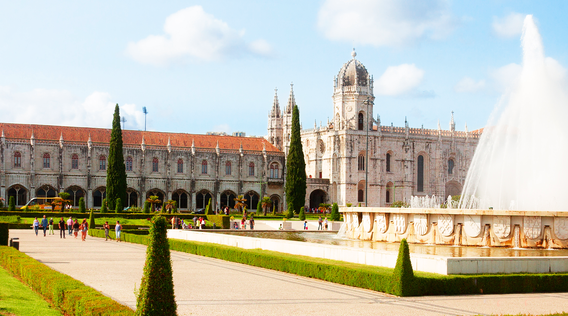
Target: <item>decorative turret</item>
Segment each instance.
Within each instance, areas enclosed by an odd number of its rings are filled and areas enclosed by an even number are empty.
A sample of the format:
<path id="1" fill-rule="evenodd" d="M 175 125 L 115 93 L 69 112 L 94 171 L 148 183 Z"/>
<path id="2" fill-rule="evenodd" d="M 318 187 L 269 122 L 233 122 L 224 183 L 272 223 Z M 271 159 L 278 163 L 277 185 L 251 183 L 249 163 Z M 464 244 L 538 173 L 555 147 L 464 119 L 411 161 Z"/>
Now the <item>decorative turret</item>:
<path id="1" fill-rule="evenodd" d="M 240 144 L 239 152 L 241 157 L 243 156 L 243 152 L 242 141 Z"/>
<path id="2" fill-rule="evenodd" d="M 275 87 L 275 92 L 273 104 L 269 117 L 274 118 L 280 118 L 281 116 L 281 111 L 279 105 L 278 97 L 277 93 L 278 89 L 276 88 Z"/>
<path id="3" fill-rule="evenodd" d="M 144 151 L 145 151 L 146 147 L 144 136 L 142 137 L 141 146 L 141 150 Z"/>
<path id="4" fill-rule="evenodd" d="M 194 139 L 192 139 L 192 141 L 191 152 L 194 157 L 195 154 L 195 148 Z"/>
<path id="5" fill-rule="evenodd" d="M 219 142 L 217 141 L 216 147 L 215 150 L 218 157 L 220 154 Z"/>
<path id="6" fill-rule="evenodd" d="M 171 152 L 172 148 L 170 138 L 168 138 L 168 142 L 166 147 L 167 147 L 168 152 L 172 153 Z"/>
<path id="7" fill-rule="evenodd" d="M 61 132 L 59 142 L 60 148 L 63 148 L 64 144 L 64 141 L 62 133 Z"/>
<path id="8" fill-rule="evenodd" d="M 30 139 L 30 142 L 31 146 L 35 146 L 35 139 L 33 131 L 32 132 Z"/>
<path id="9" fill-rule="evenodd" d="M 286 109 L 286 113 L 290 115 L 292 114 L 293 107 L 296 105 L 295 98 L 293 90 L 293 83 L 291 83 L 290 86 L 291 86 L 290 91 L 290 93 L 287 106 Z"/>
<path id="10" fill-rule="evenodd" d="M 87 140 L 87 144 L 89 151 L 92 147 L 92 143 L 91 136 L 89 133 L 88 142 Z"/>
<path id="11" fill-rule="evenodd" d="M 282 149 L 283 131 L 283 117 L 279 105 L 278 97 L 277 93 L 277 89 L 275 89 L 275 93 L 274 98 L 273 105 L 268 118 L 268 129 L 267 140 L 276 147 L 281 150 Z"/>
<path id="12" fill-rule="evenodd" d="M 454 132 L 455 130 L 454 114 L 453 110 L 451 113 L 450 127 L 450 131 Z"/>

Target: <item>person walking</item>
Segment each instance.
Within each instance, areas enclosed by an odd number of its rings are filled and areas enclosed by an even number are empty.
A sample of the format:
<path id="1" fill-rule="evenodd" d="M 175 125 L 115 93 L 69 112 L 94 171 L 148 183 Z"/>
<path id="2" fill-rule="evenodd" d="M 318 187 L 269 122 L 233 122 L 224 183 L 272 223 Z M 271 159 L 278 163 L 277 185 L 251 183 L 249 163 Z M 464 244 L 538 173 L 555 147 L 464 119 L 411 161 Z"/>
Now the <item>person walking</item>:
<path id="1" fill-rule="evenodd" d="M 173 229 L 175 229 L 176 219 L 174 215 L 171 220 L 172 228 Z"/>
<path id="2" fill-rule="evenodd" d="M 308 226 L 307 219 L 304 223 L 304 230 L 308 230 Z"/>
<path id="3" fill-rule="evenodd" d="M 250 223 L 250 229 L 253 230 L 254 230 L 254 226 L 255 222 L 253 216 L 251 215 L 249 223 Z"/>
<path id="4" fill-rule="evenodd" d="M 116 241 L 119 242 L 121 241 L 121 232 L 122 228 L 119 222 L 119 221 L 116 222 L 115 231 L 116 237 Z"/>
<path id="5" fill-rule="evenodd" d="M 85 241 L 86 239 L 87 234 L 89 226 L 88 227 L 88 223 L 86 219 L 83 219 L 83 221 L 81 225 L 81 235 L 82 241 Z"/>
<path id="6" fill-rule="evenodd" d="M 105 220 L 104 226 L 103 224 L 103 228 L 105 232 L 105 240 L 106 242 L 109 238 L 109 231 L 110 227 L 107 220 L 106 222 Z"/>
<path id="7" fill-rule="evenodd" d="M 60 233 L 60 238 L 66 239 L 65 238 L 65 227 L 66 223 L 63 217 L 61 217 L 61 219 L 58 224 L 59 229 Z"/>
<path id="8" fill-rule="evenodd" d="M 79 224 L 77 219 L 75 219 L 73 225 L 72 224 L 74 237 L 75 239 L 77 238 L 80 226 L 80 224 Z"/>
<path id="9" fill-rule="evenodd" d="M 43 230 L 44 238 L 46 235 L 46 234 L 48 226 L 48 221 L 46 217 L 46 215 L 44 215 L 41 221 L 41 225 Z"/>
<path id="10" fill-rule="evenodd" d="M 324 222 L 324 227 L 327 232 L 328 229 L 328 220 L 326 216 Z"/>
<path id="11" fill-rule="evenodd" d="M 39 222 L 36 216 L 33 222 L 33 228 L 35 232 L 36 237 L 38 234 L 39 226 Z"/>
<path id="12" fill-rule="evenodd" d="M 72 235 L 73 225 L 73 220 L 71 216 L 70 216 L 68 220 L 67 221 L 68 235 L 70 236 Z"/>
<path id="13" fill-rule="evenodd" d="M 53 218 L 50 218 L 49 221 L 49 235 L 54 235 L 54 232 L 53 227 L 54 223 Z"/>
<path id="14" fill-rule="evenodd" d="M 323 217 L 319 216 L 318 221 L 318 230 L 322 230 L 323 229 L 322 224 L 322 218 Z"/>

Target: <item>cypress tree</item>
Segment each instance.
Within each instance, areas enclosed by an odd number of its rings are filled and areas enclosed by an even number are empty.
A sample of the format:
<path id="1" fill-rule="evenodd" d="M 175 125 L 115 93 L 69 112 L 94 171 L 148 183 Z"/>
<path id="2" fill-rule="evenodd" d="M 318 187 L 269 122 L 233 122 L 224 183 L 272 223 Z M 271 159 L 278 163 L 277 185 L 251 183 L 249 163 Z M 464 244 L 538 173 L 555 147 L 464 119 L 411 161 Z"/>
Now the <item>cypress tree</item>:
<path id="1" fill-rule="evenodd" d="M 102 201 L 102 205 L 100 211 L 102 213 L 107 213 L 107 206 L 106 199 L 105 197 Z"/>
<path id="2" fill-rule="evenodd" d="M 303 221 L 306 219 L 304 208 L 304 207 L 301 207 L 300 210 L 299 214 L 299 218 L 302 222 Z"/>
<path id="3" fill-rule="evenodd" d="M 257 209 L 256 214 L 259 215 L 261 214 L 262 208 L 262 201 L 260 198 L 257 204 Z"/>
<path id="4" fill-rule="evenodd" d="M 116 204 L 115 213 L 119 213 L 123 212 L 124 206 L 123 208 L 122 200 L 121 198 L 117 198 L 116 200 Z"/>
<path id="5" fill-rule="evenodd" d="M 301 141 L 300 128 L 299 110 L 297 105 L 294 104 L 292 116 L 292 126 L 289 152 L 286 161 L 286 169 L 287 169 L 285 190 L 288 207 L 290 209 L 297 213 L 300 211 L 300 207 L 303 207 L 305 203 L 306 187 L 306 180 L 305 163 L 302 145 Z"/>
<path id="6" fill-rule="evenodd" d="M 294 217 L 294 212 L 290 204 L 289 203 L 289 207 L 285 215 L 285 217 L 289 219 Z"/>
<path id="7" fill-rule="evenodd" d="M 334 221 L 339 221 L 340 219 L 340 214 L 339 212 L 337 203 L 333 203 L 331 214 L 331 220 Z"/>
<path id="8" fill-rule="evenodd" d="M 150 203 L 146 201 L 145 200 L 144 205 L 143 212 L 147 214 L 150 213 Z"/>
<path id="9" fill-rule="evenodd" d="M 90 211 L 89 222 L 89 229 L 95 229 L 95 215 L 93 214 L 93 210 Z"/>
<path id="10" fill-rule="evenodd" d="M 126 180 L 126 174 L 123 153 L 123 148 L 122 131 L 120 125 L 120 117 L 118 104 L 116 104 L 113 119 L 110 143 L 109 146 L 109 150 L 107 174 L 106 195 L 109 209 L 114 210 L 118 198 L 125 200 L 126 198 L 126 189 L 127 185 Z"/>
<path id="11" fill-rule="evenodd" d="M 211 208 L 211 200 L 210 198 L 206 207 L 205 214 L 206 215 L 212 215 Z"/>
<path id="12" fill-rule="evenodd" d="M 149 243 L 147 249 L 143 276 L 141 282 L 139 292 L 137 298 L 136 315 L 177 315 L 177 306 L 175 300 L 172 270 L 170 252 L 167 235 L 167 220 L 162 216 L 153 216 L 152 223 L 149 234 Z"/>
<path id="13" fill-rule="evenodd" d="M 400 243 L 398 256 L 396 264 L 394 269 L 392 278 L 393 294 L 399 296 L 407 296 L 416 295 L 416 287 L 417 285 L 414 279 L 413 269 L 411 263 L 409 251 L 409 247 L 406 239 L 402 239 Z"/>
<path id="14" fill-rule="evenodd" d="M 81 213 L 85 213 L 86 211 L 84 198 L 82 196 L 79 200 L 79 212 Z"/>
<path id="15" fill-rule="evenodd" d="M 10 196 L 9 199 L 8 211 L 15 211 L 15 201 L 14 196 Z"/>

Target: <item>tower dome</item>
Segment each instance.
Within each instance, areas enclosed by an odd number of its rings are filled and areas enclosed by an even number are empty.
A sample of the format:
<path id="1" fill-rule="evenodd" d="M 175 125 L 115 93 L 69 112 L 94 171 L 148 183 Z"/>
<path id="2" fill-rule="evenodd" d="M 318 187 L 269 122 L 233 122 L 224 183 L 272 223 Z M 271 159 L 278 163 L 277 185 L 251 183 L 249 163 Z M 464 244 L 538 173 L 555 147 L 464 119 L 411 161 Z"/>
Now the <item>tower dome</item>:
<path id="1" fill-rule="evenodd" d="M 369 74 L 367 70 L 363 64 L 355 58 L 357 54 L 354 49 L 351 54 L 352 59 L 343 65 L 338 74 L 337 79 L 337 85 L 344 86 L 351 86 L 355 85 L 362 86 L 368 86 L 370 79 Z"/>

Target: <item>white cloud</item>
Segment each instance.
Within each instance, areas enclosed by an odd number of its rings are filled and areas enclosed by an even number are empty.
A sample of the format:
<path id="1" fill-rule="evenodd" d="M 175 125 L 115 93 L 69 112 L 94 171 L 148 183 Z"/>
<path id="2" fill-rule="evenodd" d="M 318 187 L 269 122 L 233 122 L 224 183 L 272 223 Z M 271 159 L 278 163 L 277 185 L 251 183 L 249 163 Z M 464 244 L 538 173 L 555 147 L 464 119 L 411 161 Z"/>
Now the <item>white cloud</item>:
<path id="1" fill-rule="evenodd" d="M 504 17 L 493 17 L 493 22 L 492 24 L 493 30 L 497 36 L 505 38 L 511 38 L 520 36 L 522 31 L 523 23 L 526 15 L 514 12 Z"/>
<path id="2" fill-rule="evenodd" d="M 151 35 L 137 42 L 130 42 L 127 47 L 126 53 L 134 59 L 142 63 L 157 65 L 164 65 L 174 62 L 184 61 L 191 58 L 206 61 L 221 60 L 230 56 L 237 56 L 248 54 L 263 56 L 268 56 L 272 54 L 272 49 L 269 43 L 261 39 L 248 43 L 244 39 L 244 30 L 239 31 L 231 28 L 227 23 L 205 12 L 201 6 L 197 5 L 181 10 L 167 17 L 164 26 L 164 35 Z"/>
<path id="3" fill-rule="evenodd" d="M 213 127 L 213 132 L 223 132 L 229 134 L 231 130 L 229 125 L 227 124 L 221 124 Z"/>
<path id="4" fill-rule="evenodd" d="M 449 1 L 443 0 L 326 0 L 320 8 L 318 15 L 318 27 L 328 39 L 346 41 L 356 44 L 369 44 L 375 46 L 402 46 L 410 44 L 423 37 L 429 37 L 435 39 L 441 39 L 448 35 L 459 22 L 449 10 Z"/>
<path id="5" fill-rule="evenodd" d="M 510 64 L 506 65 L 490 72 L 491 76 L 495 82 L 495 88 L 498 92 L 503 93 L 509 91 L 515 84 L 519 78 L 522 70 L 522 66 L 515 63 Z"/>
<path id="6" fill-rule="evenodd" d="M 475 92 L 482 90 L 485 86 L 486 83 L 485 80 L 481 80 L 476 82 L 475 80 L 469 77 L 465 77 L 457 83 L 453 89 L 457 92 L 465 93 L 464 92 L 468 93 Z"/>
<path id="7" fill-rule="evenodd" d="M 423 79 L 424 74 L 424 70 L 418 68 L 413 64 L 404 64 L 397 66 L 389 66 L 377 81 L 375 81 L 375 93 L 380 95 L 395 96 L 404 95 L 406 94 L 420 96 L 421 92 L 416 91 L 416 89 Z"/>
<path id="8" fill-rule="evenodd" d="M 25 92 L 19 92 L 9 86 L 1 86 L 0 91 L 0 110 L 3 114 L 4 120 L 8 122 L 54 125 L 100 127 L 105 128 L 111 128 L 115 104 L 109 94 L 104 92 L 94 92 L 83 100 L 79 99 L 70 92 L 65 90 L 59 90 L 37 89 Z M 121 115 L 127 119 L 125 129 L 142 129 L 144 125 L 144 114 L 133 104 L 125 104 L 120 106 Z"/>

